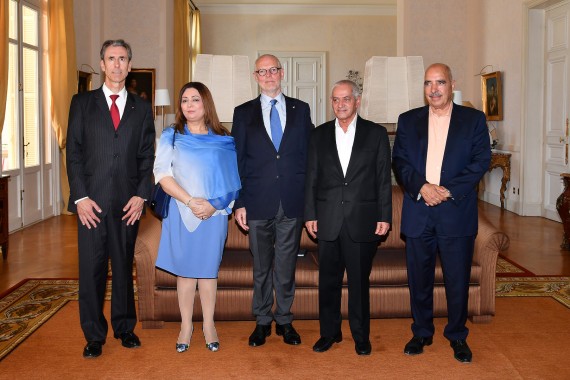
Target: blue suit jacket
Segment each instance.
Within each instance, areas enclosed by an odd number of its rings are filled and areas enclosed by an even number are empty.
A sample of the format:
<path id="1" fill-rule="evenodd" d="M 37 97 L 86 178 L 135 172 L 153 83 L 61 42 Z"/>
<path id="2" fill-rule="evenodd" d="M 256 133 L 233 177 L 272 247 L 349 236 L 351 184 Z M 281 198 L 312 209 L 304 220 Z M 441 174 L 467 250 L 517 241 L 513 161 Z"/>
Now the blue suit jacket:
<path id="1" fill-rule="evenodd" d="M 453 198 L 437 206 L 440 217 L 438 221 L 439 232 L 443 236 L 455 237 L 476 235 L 478 226 L 476 186 L 489 167 L 491 154 L 489 137 L 484 114 L 476 109 L 453 104 L 449 130 L 442 165 L 440 184 L 450 190 Z M 428 126 L 429 110 L 427 105 L 404 113 L 399 116 L 396 138 L 393 150 L 393 165 L 399 182 L 404 189 L 401 232 L 408 237 L 419 237 L 426 225 L 428 214 L 428 208 L 422 198 L 418 199 L 419 190 L 427 182 L 425 177 L 428 140 Z"/>
<path id="2" fill-rule="evenodd" d="M 260 96 L 235 108 L 233 117 L 232 134 L 235 140 L 239 170 L 242 186 L 239 197 L 235 204 L 234 209 L 245 207 L 248 219 L 253 220 L 271 219 L 276 215 L 281 201 L 285 215 L 290 218 L 302 218 L 304 207 L 304 189 L 308 139 L 313 126 L 310 117 L 310 112 L 308 104 L 302 101 L 285 96 L 286 114 L 286 122 L 283 136 L 278 152 L 275 148 L 264 126 Z"/>

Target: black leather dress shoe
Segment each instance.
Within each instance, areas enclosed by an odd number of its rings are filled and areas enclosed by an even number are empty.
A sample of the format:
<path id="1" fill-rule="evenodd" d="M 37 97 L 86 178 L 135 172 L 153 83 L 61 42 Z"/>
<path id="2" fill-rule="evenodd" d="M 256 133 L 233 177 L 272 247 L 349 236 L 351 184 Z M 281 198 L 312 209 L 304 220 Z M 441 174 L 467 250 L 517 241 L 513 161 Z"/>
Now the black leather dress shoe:
<path id="1" fill-rule="evenodd" d="M 291 323 L 280 325 L 278 323 L 276 326 L 276 334 L 279 336 L 283 336 L 283 340 L 286 344 L 293 345 L 297 345 L 301 344 L 301 340 L 300 336 L 294 328 Z"/>
<path id="2" fill-rule="evenodd" d="M 466 341 L 467 340 L 456 340 L 450 342 L 450 346 L 454 349 L 454 358 L 460 362 L 465 363 L 471 363 L 472 359 L 472 353 Z"/>
<path id="3" fill-rule="evenodd" d="M 102 353 L 102 346 L 104 343 L 97 341 L 89 341 L 85 347 L 84 348 L 83 353 L 83 357 L 86 358 L 95 358 L 101 355 Z"/>
<path id="4" fill-rule="evenodd" d="M 121 339 L 122 345 L 124 347 L 129 348 L 133 348 L 140 347 L 141 343 L 138 337 L 132 332 L 124 332 L 117 335 L 116 333 L 115 338 L 120 339 Z"/>
<path id="5" fill-rule="evenodd" d="M 370 341 L 365 341 L 367 342 L 356 342 L 355 345 L 355 350 L 358 355 L 370 355 L 371 353 L 371 345 Z"/>
<path id="6" fill-rule="evenodd" d="M 313 349 L 314 352 L 324 352 L 330 349 L 334 343 L 338 343 L 342 341 L 342 333 L 340 333 L 333 337 L 322 337 L 314 344 Z"/>
<path id="7" fill-rule="evenodd" d="M 249 345 L 252 346 L 260 346 L 266 343 L 266 337 L 270 336 L 271 334 L 271 325 L 263 325 L 257 324 L 255 329 L 252 333 L 249 338 Z"/>
<path id="8" fill-rule="evenodd" d="M 403 352 L 407 355 L 417 355 L 423 353 L 423 347 L 431 345 L 433 342 L 433 337 L 428 337 L 424 338 L 422 337 L 414 336 L 406 345 Z"/>

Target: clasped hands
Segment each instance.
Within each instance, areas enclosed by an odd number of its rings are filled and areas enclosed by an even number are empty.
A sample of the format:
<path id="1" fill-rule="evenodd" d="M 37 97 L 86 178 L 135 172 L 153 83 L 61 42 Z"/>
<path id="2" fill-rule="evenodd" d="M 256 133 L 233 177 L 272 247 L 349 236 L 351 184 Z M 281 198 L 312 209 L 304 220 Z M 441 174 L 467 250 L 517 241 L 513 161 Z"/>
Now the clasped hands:
<path id="1" fill-rule="evenodd" d="M 95 201 L 89 198 L 85 198 L 77 203 L 77 210 L 78 216 L 83 226 L 85 226 L 89 229 L 96 228 L 98 223 L 100 223 L 100 219 L 95 212 L 102 213 L 101 209 Z M 144 206 L 144 199 L 133 195 L 123 209 L 125 213 L 121 220 L 127 220 L 127 225 L 134 225 L 141 217 Z"/>
<path id="2" fill-rule="evenodd" d="M 451 194 L 449 190 L 442 186 L 437 185 L 428 183 L 425 183 L 420 190 L 420 194 L 424 201 L 427 206 L 435 206 L 440 204 L 443 202 L 447 201 Z"/>
<path id="3" fill-rule="evenodd" d="M 198 219 L 204 220 L 212 216 L 216 210 L 206 199 L 202 198 L 198 198 L 192 197 L 186 204 L 186 205 Z"/>

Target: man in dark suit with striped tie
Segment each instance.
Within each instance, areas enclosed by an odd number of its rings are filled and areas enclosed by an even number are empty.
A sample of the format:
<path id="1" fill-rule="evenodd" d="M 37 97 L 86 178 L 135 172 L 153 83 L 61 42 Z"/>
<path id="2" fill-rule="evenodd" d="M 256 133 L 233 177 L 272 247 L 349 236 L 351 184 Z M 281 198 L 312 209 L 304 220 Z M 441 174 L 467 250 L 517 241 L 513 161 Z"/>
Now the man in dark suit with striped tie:
<path id="1" fill-rule="evenodd" d="M 281 93 L 281 84 L 284 74 L 280 61 L 274 55 L 262 55 L 256 61 L 253 75 L 261 90 L 260 96 L 237 107 L 234 112 L 232 134 L 235 139 L 242 189 L 234 207 L 236 220 L 240 227 L 249 232 L 249 241 L 254 260 L 253 269 L 254 283 L 252 309 L 256 319 L 256 327 L 249 339 L 249 346 L 262 346 L 271 332 L 271 323 L 276 320 L 276 334 L 282 336 L 285 343 L 293 345 L 301 344 L 301 338 L 292 325 L 293 317 L 291 311 L 295 290 L 295 268 L 303 222 L 305 169 L 309 134 L 313 127 L 308 104 L 299 100 L 285 96 Z M 273 312 L 274 300 L 275 293 L 275 308 Z"/>
<path id="2" fill-rule="evenodd" d="M 134 247 L 141 215 L 144 210 L 144 200 L 150 197 L 154 150 L 155 131 L 150 103 L 126 91 L 125 80 L 131 68 L 132 53 L 129 44 L 122 40 L 109 40 L 104 42 L 100 52 L 100 67 L 105 76 L 105 81 L 101 88 L 74 96 L 70 106 L 67 140 L 67 167 L 70 189 L 69 211 L 78 214 L 79 289 L 80 323 L 87 342 L 83 352 L 83 357 L 92 358 L 101 355 L 106 339 L 108 327 L 103 311 L 109 257 L 112 265 L 112 284 L 111 323 L 115 338 L 120 339 L 123 346 L 133 348 L 140 346 L 140 341 L 133 331 L 136 324 L 132 271 Z"/>

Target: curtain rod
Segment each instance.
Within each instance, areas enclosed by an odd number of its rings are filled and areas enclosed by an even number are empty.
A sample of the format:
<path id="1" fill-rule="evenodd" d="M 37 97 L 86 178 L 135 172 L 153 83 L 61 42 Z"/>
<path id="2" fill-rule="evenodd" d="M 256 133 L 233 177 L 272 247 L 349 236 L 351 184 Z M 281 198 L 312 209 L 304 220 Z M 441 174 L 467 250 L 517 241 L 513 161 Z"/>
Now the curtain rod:
<path id="1" fill-rule="evenodd" d="M 192 10 L 198 10 L 198 7 L 194 4 L 192 0 L 188 0 L 190 5 L 192 6 L 190 7 L 194 9 Z"/>

